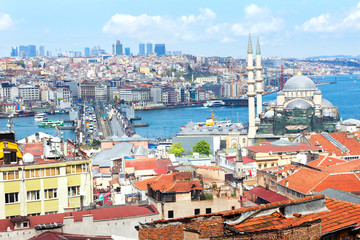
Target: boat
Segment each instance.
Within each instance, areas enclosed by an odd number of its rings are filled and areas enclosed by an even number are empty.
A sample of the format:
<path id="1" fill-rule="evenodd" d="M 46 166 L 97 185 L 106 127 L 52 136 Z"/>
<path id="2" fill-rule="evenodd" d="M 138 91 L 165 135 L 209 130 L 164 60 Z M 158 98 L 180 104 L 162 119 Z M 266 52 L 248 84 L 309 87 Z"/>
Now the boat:
<path id="1" fill-rule="evenodd" d="M 52 120 L 45 120 L 40 124 L 37 126 L 42 127 L 50 127 L 63 126 L 64 124 L 64 122 L 59 120 L 54 121 Z"/>
<path id="2" fill-rule="evenodd" d="M 48 119 L 48 115 L 45 113 L 38 113 L 34 116 L 34 120 L 37 121 L 43 121 Z"/>
<path id="3" fill-rule="evenodd" d="M 214 107 L 223 106 L 226 104 L 221 100 L 210 100 L 212 101 L 208 101 L 203 104 L 204 107 Z"/>

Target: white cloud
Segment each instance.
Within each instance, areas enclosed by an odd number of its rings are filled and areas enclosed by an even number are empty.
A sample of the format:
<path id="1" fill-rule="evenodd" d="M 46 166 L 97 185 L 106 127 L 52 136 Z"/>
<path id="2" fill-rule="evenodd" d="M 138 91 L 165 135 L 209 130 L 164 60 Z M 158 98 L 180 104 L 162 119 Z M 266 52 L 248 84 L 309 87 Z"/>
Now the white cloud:
<path id="1" fill-rule="evenodd" d="M 245 8 L 245 20 L 241 23 L 237 23 L 233 24 L 232 29 L 233 33 L 238 36 L 243 36 L 247 35 L 249 30 L 254 33 L 263 33 L 278 32 L 284 28 L 284 20 L 279 17 L 275 17 L 269 8 L 265 7 L 260 7 L 255 4 L 251 4 Z"/>
<path id="2" fill-rule="evenodd" d="M 207 27 L 211 26 L 211 22 L 216 18 L 216 14 L 211 10 L 207 8 L 203 9 L 199 9 L 199 15 L 194 15 L 182 16 L 176 19 L 168 16 L 151 16 L 144 14 L 139 16 L 135 16 L 126 14 L 115 14 L 110 19 L 103 27 L 103 32 L 117 35 L 121 35 L 123 34 L 130 37 L 142 40 L 146 40 L 148 38 L 154 38 L 154 36 L 158 38 L 178 38 L 186 40 L 193 40 L 199 38 L 202 32 L 204 32 Z"/>
<path id="3" fill-rule="evenodd" d="M 10 16 L 9 14 L 0 13 L 0 31 L 3 31 L 8 29 L 13 25 L 13 21 Z"/>
<path id="4" fill-rule="evenodd" d="M 297 27 L 297 29 L 301 29 L 308 32 L 324 32 L 347 31 L 356 31 L 360 30 L 360 1 L 357 6 L 344 13 L 331 14 L 327 13 L 312 18 L 303 23 L 301 27 Z"/>
<path id="5" fill-rule="evenodd" d="M 208 8 L 199 9 L 198 14 L 192 14 L 175 18 L 170 16 L 151 16 L 144 14 L 139 16 L 135 16 L 127 14 L 115 14 L 110 19 L 103 27 L 103 32 L 116 35 L 120 35 L 144 41 L 151 40 L 165 40 L 168 42 L 172 40 L 179 40 L 195 41 L 211 39 L 224 43 L 232 42 L 240 36 L 246 36 L 249 30 L 255 33 L 269 33 L 276 32 L 282 29 L 284 25 L 282 19 L 274 16 L 272 12 L 267 7 L 261 7 L 254 4 L 247 6 L 244 10 L 244 14 L 240 21 L 231 23 L 215 21 L 217 17 L 215 12 Z"/>

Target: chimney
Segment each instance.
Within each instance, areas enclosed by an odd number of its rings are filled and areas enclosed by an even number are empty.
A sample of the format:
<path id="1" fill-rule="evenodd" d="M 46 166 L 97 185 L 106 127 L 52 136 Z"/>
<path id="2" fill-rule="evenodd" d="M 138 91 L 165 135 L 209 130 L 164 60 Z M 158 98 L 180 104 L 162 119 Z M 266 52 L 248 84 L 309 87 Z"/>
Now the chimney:
<path id="1" fill-rule="evenodd" d="M 289 184 L 288 180 L 285 180 L 285 187 L 288 187 L 289 185 Z"/>

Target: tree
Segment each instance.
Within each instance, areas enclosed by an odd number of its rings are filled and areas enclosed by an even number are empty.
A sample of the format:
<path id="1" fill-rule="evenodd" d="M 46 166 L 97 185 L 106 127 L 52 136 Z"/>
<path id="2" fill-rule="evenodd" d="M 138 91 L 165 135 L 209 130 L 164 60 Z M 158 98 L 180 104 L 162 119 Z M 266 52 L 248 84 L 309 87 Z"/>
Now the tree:
<path id="1" fill-rule="evenodd" d="M 193 147 L 193 152 L 198 152 L 196 153 L 208 155 L 210 154 L 210 146 L 206 141 L 202 140 L 200 141 L 194 146 Z"/>
<path id="2" fill-rule="evenodd" d="M 183 156 L 182 155 L 185 151 L 180 142 L 179 142 L 177 143 L 172 144 L 170 148 L 168 153 L 170 154 L 174 154 L 177 157 Z"/>

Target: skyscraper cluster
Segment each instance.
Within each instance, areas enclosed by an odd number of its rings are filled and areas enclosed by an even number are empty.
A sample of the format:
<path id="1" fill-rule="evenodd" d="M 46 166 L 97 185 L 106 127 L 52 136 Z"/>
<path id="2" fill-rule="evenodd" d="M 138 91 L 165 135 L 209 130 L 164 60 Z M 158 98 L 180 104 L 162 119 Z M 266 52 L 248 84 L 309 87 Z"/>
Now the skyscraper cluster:
<path id="1" fill-rule="evenodd" d="M 25 58 L 30 57 L 41 56 L 45 56 L 45 51 L 44 46 L 39 46 L 39 50 L 38 51 L 35 45 L 31 45 L 25 46 L 22 45 L 18 47 L 16 46 L 12 47 L 12 49 L 10 55 L 12 57 L 20 57 Z"/>

